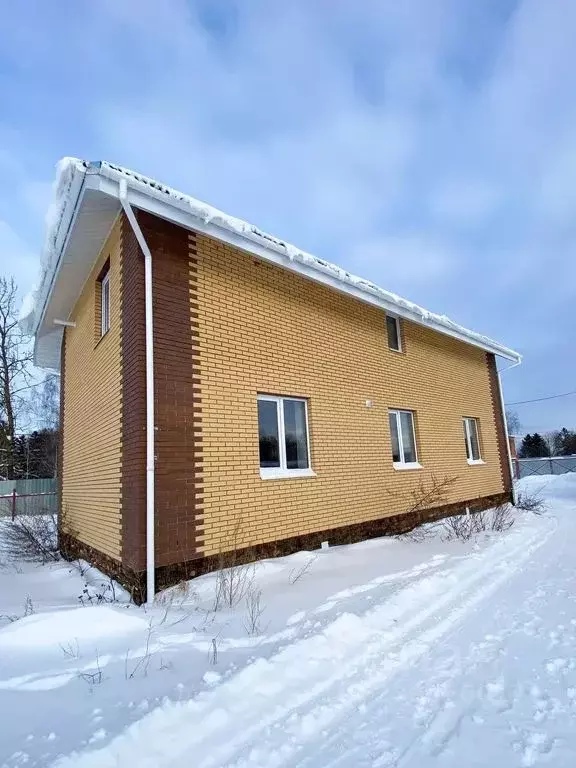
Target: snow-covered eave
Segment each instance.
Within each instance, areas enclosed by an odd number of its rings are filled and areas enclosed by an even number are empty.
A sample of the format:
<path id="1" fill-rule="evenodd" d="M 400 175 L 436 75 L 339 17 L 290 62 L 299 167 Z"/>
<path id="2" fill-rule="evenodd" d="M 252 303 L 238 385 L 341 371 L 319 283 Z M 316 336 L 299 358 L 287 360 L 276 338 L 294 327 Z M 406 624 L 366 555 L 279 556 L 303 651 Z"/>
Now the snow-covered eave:
<path id="1" fill-rule="evenodd" d="M 122 167 L 102 162 L 99 169 L 102 179 L 101 190 L 115 195 L 121 178 L 127 182 L 131 204 L 188 228 L 217 238 L 267 260 L 381 308 L 386 311 L 483 349 L 513 362 L 520 362 L 522 358 L 519 353 L 490 338 L 459 325 L 446 316 L 436 314 L 343 269 L 333 264 L 300 250 L 294 246 L 262 231 L 253 225 L 225 213 L 205 203 Z"/>
<path id="2" fill-rule="evenodd" d="M 126 181 L 128 200 L 131 205 L 187 228 L 221 240 L 263 259 L 396 315 L 514 362 L 521 362 L 521 355 L 498 342 L 455 323 L 446 316 L 433 313 L 362 278 L 358 277 L 335 265 L 298 249 L 294 246 L 264 232 L 249 223 L 228 215 L 209 205 L 132 171 L 106 162 L 92 163 L 74 160 L 71 164 L 71 181 L 67 196 L 62 205 L 62 213 L 54 240 L 60 254 L 64 248 L 83 194 L 88 188 L 118 199 L 120 181 Z M 37 313 L 36 333 L 40 329 L 60 260 L 55 258 L 49 289 L 43 296 L 38 295 L 37 311 L 42 300 L 42 311 Z"/>

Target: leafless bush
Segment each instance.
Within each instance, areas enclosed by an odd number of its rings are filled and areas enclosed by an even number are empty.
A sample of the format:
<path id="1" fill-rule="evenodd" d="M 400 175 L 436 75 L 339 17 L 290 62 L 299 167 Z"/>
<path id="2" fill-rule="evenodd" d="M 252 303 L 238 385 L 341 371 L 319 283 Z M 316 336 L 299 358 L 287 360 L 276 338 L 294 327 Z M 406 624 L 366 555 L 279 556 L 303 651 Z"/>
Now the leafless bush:
<path id="1" fill-rule="evenodd" d="M 58 527 L 56 514 L 44 514 L 33 516 L 19 516 L 13 521 L 5 520 L 2 529 L 2 535 L 0 539 L 0 553 L 10 559 L 31 562 L 40 561 L 44 563 L 58 561 L 60 557 L 58 549 Z"/>
<path id="2" fill-rule="evenodd" d="M 547 505 L 546 503 L 538 491 L 531 493 L 526 491 L 517 493 L 516 508 L 521 510 L 539 515 L 544 514 L 547 510 Z"/>
<path id="3" fill-rule="evenodd" d="M 230 550 L 219 555 L 218 560 L 218 568 L 216 574 L 216 580 L 214 604 L 214 612 L 224 606 L 232 608 L 239 604 L 252 588 L 255 576 L 255 564 L 242 562 L 238 545 L 242 521 L 240 515 L 235 522 Z"/>
<path id="4" fill-rule="evenodd" d="M 211 641 L 211 645 L 209 655 L 209 660 L 211 664 L 216 665 L 218 661 L 218 637 L 214 637 Z"/>
<path id="5" fill-rule="evenodd" d="M 490 531 L 502 532 L 511 528 L 514 523 L 513 508 L 508 503 L 492 509 L 448 517 L 440 521 L 443 540 L 448 541 L 455 540 L 466 541 L 479 534 Z"/>
<path id="6" fill-rule="evenodd" d="M 96 651 L 96 667 L 95 671 L 91 672 L 83 672 L 78 674 L 79 678 L 83 680 L 89 685 L 91 690 L 95 685 L 100 685 L 103 681 L 103 672 L 100 665 L 99 656 L 98 651 Z"/>
<path id="7" fill-rule="evenodd" d="M 70 642 L 66 643 L 60 643 L 59 645 L 65 657 L 76 660 L 80 659 L 79 643 L 77 638 L 75 638 L 74 643 Z"/>
<path id="8" fill-rule="evenodd" d="M 33 602 L 30 595 L 27 595 L 24 602 L 24 610 L 22 614 L 4 614 L 0 615 L 0 622 L 5 621 L 3 622 L 12 623 L 31 615 L 35 613 Z"/>
<path id="9" fill-rule="evenodd" d="M 95 605 L 105 603 L 113 603 L 117 601 L 116 588 L 116 582 L 110 577 L 106 582 L 98 585 L 91 585 L 86 582 L 81 595 L 77 598 L 83 606 L 90 605 Z"/>
<path id="10" fill-rule="evenodd" d="M 153 629 L 154 629 L 152 619 L 150 619 L 147 632 L 146 643 L 144 653 L 136 662 L 132 668 L 130 668 L 130 658 L 129 651 L 127 651 L 125 659 L 125 680 L 132 679 L 139 673 L 144 677 L 147 677 L 149 665 L 153 655 L 150 650 L 150 646 Z"/>
<path id="11" fill-rule="evenodd" d="M 417 486 L 411 493 L 411 503 L 406 512 L 406 516 L 445 504 L 450 497 L 450 492 L 458 479 L 456 476 L 440 478 L 433 474 L 429 481 L 420 480 Z M 420 525 L 401 535 L 412 541 L 421 542 L 437 535 L 437 522 Z"/>
<path id="12" fill-rule="evenodd" d="M 255 564 L 248 564 L 226 565 L 226 559 L 223 559 L 221 566 L 217 572 L 216 577 L 216 585 L 214 605 L 214 611 L 219 610 L 223 605 L 227 607 L 232 608 L 239 604 L 242 600 L 250 591 L 254 581 L 255 573 Z"/>
<path id="13" fill-rule="evenodd" d="M 298 582 L 303 577 L 308 574 L 312 566 L 317 560 L 317 556 L 314 556 L 306 561 L 302 566 L 292 569 L 289 574 L 289 580 L 290 584 L 294 584 Z"/>
<path id="14" fill-rule="evenodd" d="M 261 625 L 261 619 L 265 609 L 261 602 L 262 590 L 251 588 L 246 597 L 246 607 L 247 611 L 244 623 L 246 630 L 249 635 L 256 635 L 260 633 Z"/>

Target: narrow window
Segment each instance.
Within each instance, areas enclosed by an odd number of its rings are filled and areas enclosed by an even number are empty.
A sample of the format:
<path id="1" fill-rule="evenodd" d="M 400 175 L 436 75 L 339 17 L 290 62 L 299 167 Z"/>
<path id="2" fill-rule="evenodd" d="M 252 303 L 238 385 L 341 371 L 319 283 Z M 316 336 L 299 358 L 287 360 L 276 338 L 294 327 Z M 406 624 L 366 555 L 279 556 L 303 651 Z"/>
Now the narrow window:
<path id="1" fill-rule="evenodd" d="M 464 431 L 467 459 L 469 463 L 482 463 L 479 438 L 478 421 L 476 418 L 465 417 L 463 420 Z"/>
<path id="2" fill-rule="evenodd" d="M 110 328 L 110 273 L 108 269 L 100 279 L 100 303 L 101 325 L 101 336 L 104 336 Z"/>
<path id="3" fill-rule="evenodd" d="M 394 467 L 398 469 L 413 468 L 419 468 L 416 446 L 413 411 L 404 410 L 389 410 L 389 416 L 393 461 Z"/>
<path id="4" fill-rule="evenodd" d="M 260 473 L 263 478 L 298 476 L 304 474 L 311 474 L 310 467 L 307 401 L 303 399 L 265 395 L 258 395 L 259 452 L 260 456 Z"/>
<path id="5" fill-rule="evenodd" d="M 400 352 L 402 350 L 401 346 L 400 323 L 399 318 L 390 315 L 386 315 L 386 319 L 388 342 L 389 349 Z"/>

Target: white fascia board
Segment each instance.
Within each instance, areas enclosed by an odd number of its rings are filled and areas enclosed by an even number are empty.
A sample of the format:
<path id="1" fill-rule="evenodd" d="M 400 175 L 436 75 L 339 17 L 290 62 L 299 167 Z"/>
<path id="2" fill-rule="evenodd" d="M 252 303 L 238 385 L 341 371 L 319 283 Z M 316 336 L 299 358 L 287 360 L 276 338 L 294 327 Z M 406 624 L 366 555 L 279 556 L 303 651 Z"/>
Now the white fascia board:
<path id="1" fill-rule="evenodd" d="M 520 354 L 487 338 L 483 338 L 458 326 L 452 327 L 428 318 L 365 287 L 360 287 L 352 281 L 348 282 L 328 270 L 324 271 L 319 263 L 310 263 L 289 257 L 285 249 L 272 240 L 263 246 L 263 238 L 258 235 L 251 236 L 249 232 L 240 233 L 212 221 L 205 221 L 193 213 L 185 200 L 179 200 L 157 189 L 148 187 L 121 173 L 103 167 L 99 176 L 86 177 L 91 186 L 98 184 L 98 190 L 118 198 L 120 179 L 126 179 L 128 201 L 133 206 L 175 223 L 183 227 L 220 240 L 256 256 L 261 259 L 302 275 L 307 278 L 390 313 L 477 347 L 514 362 L 521 362 Z"/>
<path id="2" fill-rule="evenodd" d="M 56 261 L 51 270 L 49 282 L 42 289 L 42 310 L 36 322 L 35 337 L 43 324 L 49 300 L 61 267 L 63 255 L 74 226 L 79 209 L 86 176 L 85 172 L 74 169 L 72 179 L 65 206 L 58 227 L 52 251 L 57 254 Z"/>

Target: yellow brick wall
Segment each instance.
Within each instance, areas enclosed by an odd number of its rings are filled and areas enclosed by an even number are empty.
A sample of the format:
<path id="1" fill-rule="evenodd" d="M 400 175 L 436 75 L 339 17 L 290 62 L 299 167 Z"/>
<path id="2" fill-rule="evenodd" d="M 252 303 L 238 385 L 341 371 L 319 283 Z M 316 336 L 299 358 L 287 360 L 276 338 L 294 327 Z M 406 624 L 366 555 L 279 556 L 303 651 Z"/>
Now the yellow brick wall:
<path id="1" fill-rule="evenodd" d="M 204 555 L 228 550 L 238 524 L 237 546 L 246 546 L 396 514 L 411 508 L 410 493 L 421 480 L 428 484 L 432 475 L 458 478 L 448 503 L 503 492 L 486 356 L 482 350 L 408 322 L 403 322 L 405 352 L 399 354 L 388 350 L 384 312 L 263 262 L 213 239 L 197 235 L 197 288 L 199 372 L 201 384 L 204 517 Z M 308 398 L 313 478 L 262 480 L 259 473 L 257 392 Z M 387 409 L 396 407 L 415 411 L 420 470 L 393 469 Z M 479 417 L 484 465 L 467 465 L 461 417 Z M 373 408 L 366 407 L 366 400 L 373 400 Z"/>
<path id="2" fill-rule="evenodd" d="M 121 557 L 120 473 L 121 467 L 121 357 L 120 350 L 121 328 L 120 295 L 120 220 L 115 223 L 71 316 L 77 327 L 66 329 L 64 376 L 63 465 L 62 502 L 65 529 L 81 541 L 116 559 Z M 108 333 L 100 339 L 98 331 L 100 308 L 98 300 L 97 278 L 108 257 L 110 261 L 111 324 Z"/>

